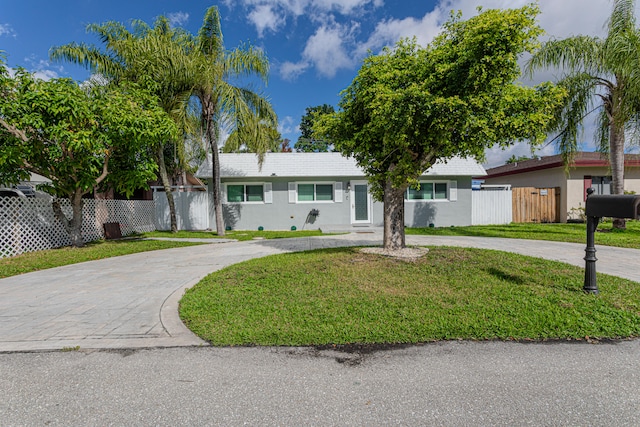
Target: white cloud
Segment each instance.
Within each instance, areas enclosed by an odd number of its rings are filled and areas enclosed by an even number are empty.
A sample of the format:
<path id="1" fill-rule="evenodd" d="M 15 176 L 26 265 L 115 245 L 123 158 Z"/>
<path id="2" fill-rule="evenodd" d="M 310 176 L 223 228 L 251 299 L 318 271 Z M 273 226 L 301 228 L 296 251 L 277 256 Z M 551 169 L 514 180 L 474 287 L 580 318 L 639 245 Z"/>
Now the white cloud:
<path id="1" fill-rule="evenodd" d="M 167 16 L 169 20 L 171 27 L 177 27 L 182 26 L 188 22 L 189 18 L 189 14 L 184 12 L 175 12 L 173 13 L 169 13 Z"/>
<path id="2" fill-rule="evenodd" d="M 278 133 L 279 131 L 281 135 L 288 135 L 292 134 L 297 131 L 296 127 L 294 125 L 294 119 L 290 116 L 286 116 L 282 118 L 279 118 L 278 129 Z"/>
<path id="3" fill-rule="evenodd" d="M 370 5 L 374 7 L 379 7 L 383 5 L 384 0 L 240 0 L 235 2 L 228 0 L 223 2 L 227 7 L 232 7 L 236 4 L 240 4 L 252 11 L 263 6 L 269 6 L 272 10 L 277 11 L 283 15 L 297 17 L 306 14 L 312 15 L 319 13 L 334 12 L 346 16 L 354 14 L 363 8 Z"/>
<path id="4" fill-rule="evenodd" d="M 351 15 L 357 10 L 371 4 L 375 7 L 379 7 L 383 5 L 384 1 L 380 0 L 317 0 L 310 3 L 321 10 L 328 11 L 335 11 L 343 15 Z"/>
<path id="5" fill-rule="evenodd" d="M 17 34 L 11 26 L 10 24 L 4 24 L 0 23 L 0 36 L 6 36 L 13 37 L 13 38 L 17 37 Z"/>
<path id="6" fill-rule="evenodd" d="M 347 51 L 345 46 L 345 42 L 352 38 L 352 31 L 354 27 L 350 28 L 342 25 L 335 24 L 330 26 L 321 26 L 308 40 L 302 55 L 305 60 L 314 65 L 320 75 L 329 78 L 333 77 L 339 69 L 347 69 L 354 66 L 354 60 Z"/>
<path id="7" fill-rule="evenodd" d="M 34 72 L 34 77 L 43 80 L 47 81 L 53 79 L 59 78 L 59 76 L 57 72 L 53 70 L 41 69 L 43 70 L 38 70 Z"/>
<path id="8" fill-rule="evenodd" d="M 62 66 L 54 67 L 49 61 L 40 59 L 39 61 L 35 56 L 31 56 L 24 59 L 25 63 L 29 65 L 28 69 L 33 73 L 35 77 L 44 80 L 49 80 L 59 78 L 64 69 Z"/>
<path id="9" fill-rule="evenodd" d="M 302 61 L 295 63 L 287 61 L 283 63 L 278 67 L 280 72 L 280 76 L 285 80 L 294 80 L 308 69 L 310 65 L 307 61 L 303 60 Z"/>
<path id="10" fill-rule="evenodd" d="M 364 57 L 369 50 L 375 53 L 385 46 L 392 46 L 402 38 L 411 38 L 415 37 L 419 45 L 426 45 L 440 32 L 441 18 L 440 12 L 437 10 L 426 14 L 420 19 L 409 17 L 401 20 L 395 19 L 384 20 L 378 23 L 375 29 L 366 42 L 360 44 L 355 51 L 358 57 Z"/>
<path id="11" fill-rule="evenodd" d="M 358 27 L 358 23 L 352 23 L 350 26 L 333 23 L 320 26 L 312 36 L 310 36 L 301 55 L 301 60 L 297 62 L 286 61 L 279 66 L 280 76 L 286 80 L 293 80 L 313 66 L 320 76 L 330 78 L 334 77 L 338 70 L 353 68 L 356 60 L 348 50 L 347 45 L 352 44 L 353 34 Z"/>
<path id="12" fill-rule="evenodd" d="M 280 26 L 284 25 L 285 21 L 284 17 L 274 12 L 272 5 L 264 4 L 262 5 L 258 5 L 249 13 L 248 17 L 249 21 L 253 23 L 256 28 L 259 37 L 263 37 L 265 30 L 269 30 L 273 32 L 276 32 Z"/>
<path id="13" fill-rule="evenodd" d="M 236 2 L 225 0 L 222 2 L 230 8 L 238 4 L 244 6 L 248 11 L 247 19 L 256 27 L 259 37 L 263 37 L 266 30 L 275 32 L 284 27 L 288 18 L 296 19 L 304 14 L 313 21 L 328 15 L 338 14 L 346 17 L 358 15 L 364 8 L 369 6 L 376 8 L 383 5 L 383 0 L 240 0 Z"/>

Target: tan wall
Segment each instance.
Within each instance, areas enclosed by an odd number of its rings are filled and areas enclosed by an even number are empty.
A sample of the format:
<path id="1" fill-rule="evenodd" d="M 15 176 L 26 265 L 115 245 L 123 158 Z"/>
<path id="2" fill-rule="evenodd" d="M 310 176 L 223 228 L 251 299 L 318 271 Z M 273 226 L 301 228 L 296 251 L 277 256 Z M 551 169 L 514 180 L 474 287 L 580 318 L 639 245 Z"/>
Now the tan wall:
<path id="1" fill-rule="evenodd" d="M 565 223 L 572 208 L 584 208 L 584 176 L 611 176 L 610 168 L 604 167 L 581 167 L 578 169 L 571 169 L 568 177 L 563 168 L 556 168 L 524 173 L 516 175 L 509 175 L 497 178 L 485 179 L 485 184 L 511 184 L 512 187 L 534 187 L 539 188 L 560 187 L 561 191 L 560 198 L 560 221 Z M 634 191 L 640 195 L 640 167 L 625 168 L 625 182 L 624 189 L 627 191 Z"/>
<path id="2" fill-rule="evenodd" d="M 624 187 L 625 191 L 633 191 L 637 194 L 640 194 L 640 167 L 636 167 L 630 168 L 625 169 L 625 183 Z"/>

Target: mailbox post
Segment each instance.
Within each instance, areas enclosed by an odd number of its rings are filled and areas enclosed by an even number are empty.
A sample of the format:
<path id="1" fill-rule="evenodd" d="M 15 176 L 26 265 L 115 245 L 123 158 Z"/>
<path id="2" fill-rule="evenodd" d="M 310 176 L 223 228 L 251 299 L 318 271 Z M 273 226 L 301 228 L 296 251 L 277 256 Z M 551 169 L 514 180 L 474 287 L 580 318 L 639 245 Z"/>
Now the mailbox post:
<path id="1" fill-rule="evenodd" d="M 594 190 L 590 187 L 587 191 L 586 209 L 587 223 L 587 246 L 585 250 L 585 270 L 584 291 L 588 293 L 598 294 L 598 290 L 596 278 L 596 252 L 594 239 L 596 229 L 602 217 L 624 218 L 631 219 L 640 219 L 640 196 L 632 195 L 593 195 Z"/>

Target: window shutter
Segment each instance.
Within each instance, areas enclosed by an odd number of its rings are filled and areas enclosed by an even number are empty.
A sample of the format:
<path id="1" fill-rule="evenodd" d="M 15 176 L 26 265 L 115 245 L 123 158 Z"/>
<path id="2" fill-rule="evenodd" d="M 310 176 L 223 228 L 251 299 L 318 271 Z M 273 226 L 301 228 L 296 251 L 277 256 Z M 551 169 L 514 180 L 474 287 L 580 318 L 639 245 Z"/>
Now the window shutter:
<path id="1" fill-rule="evenodd" d="M 334 201 L 340 204 L 343 200 L 343 183 L 341 182 L 335 182 L 334 185 Z"/>
<path id="2" fill-rule="evenodd" d="M 289 182 L 288 185 L 288 189 L 289 203 L 296 203 L 296 183 L 294 182 Z"/>
<path id="3" fill-rule="evenodd" d="M 221 203 L 224 204 L 228 203 L 227 200 L 227 184 L 223 184 L 225 185 L 220 185 L 220 191 Z M 212 199 L 213 201 L 213 197 L 212 195 Z"/>
<path id="4" fill-rule="evenodd" d="M 457 201 L 457 181 L 449 181 L 449 200 L 452 201 Z"/>
<path id="5" fill-rule="evenodd" d="M 271 204 L 273 203 L 272 190 L 272 183 L 265 183 L 264 186 L 264 203 L 267 204 Z"/>

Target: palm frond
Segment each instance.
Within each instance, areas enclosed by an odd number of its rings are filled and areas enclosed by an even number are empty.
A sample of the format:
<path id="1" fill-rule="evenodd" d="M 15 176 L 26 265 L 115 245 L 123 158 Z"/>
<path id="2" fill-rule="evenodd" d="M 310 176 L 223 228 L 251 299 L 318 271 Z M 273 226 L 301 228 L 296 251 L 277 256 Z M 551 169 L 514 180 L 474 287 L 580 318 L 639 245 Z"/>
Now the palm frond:
<path id="1" fill-rule="evenodd" d="M 49 54 L 51 59 L 55 61 L 65 61 L 80 65 L 96 73 L 111 77 L 121 75 L 124 69 L 120 59 L 115 55 L 103 52 L 93 45 L 83 44 L 71 43 L 63 46 L 55 46 L 51 48 Z"/>
<path id="2" fill-rule="evenodd" d="M 220 22 L 220 16 L 217 6 L 211 6 L 206 12 L 203 22 L 203 24 L 198 33 L 198 48 L 200 52 L 212 57 L 217 58 L 222 56 L 224 49 L 223 37 Z"/>
<path id="3" fill-rule="evenodd" d="M 576 36 L 565 39 L 559 40 L 551 40 L 543 44 L 532 56 L 525 66 L 525 74 L 531 77 L 535 71 L 548 68 L 555 68 L 569 72 L 585 72 L 594 76 L 598 76 L 610 72 L 606 68 L 603 56 L 604 41 L 596 37 L 584 36 Z"/>
<path id="4" fill-rule="evenodd" d="M 249 45 L 244 45 L 235 49 L 228 54 L 224 63 L 225 69 L 225 74 L 229 76 L 256 76 L 266 83 L 269 75 L 269 61 L 267 56 L 262 49 L 255 48 Z"/>
<path id="5" fill-rule="evenodd" d="M 635 0 L 614 0 L 614 4 L 612 13 L 609 18 L 607 23 L 608 33 L 608 37 L 613 35 L 622 34 L 628 31 L 635 31 Z"/>

